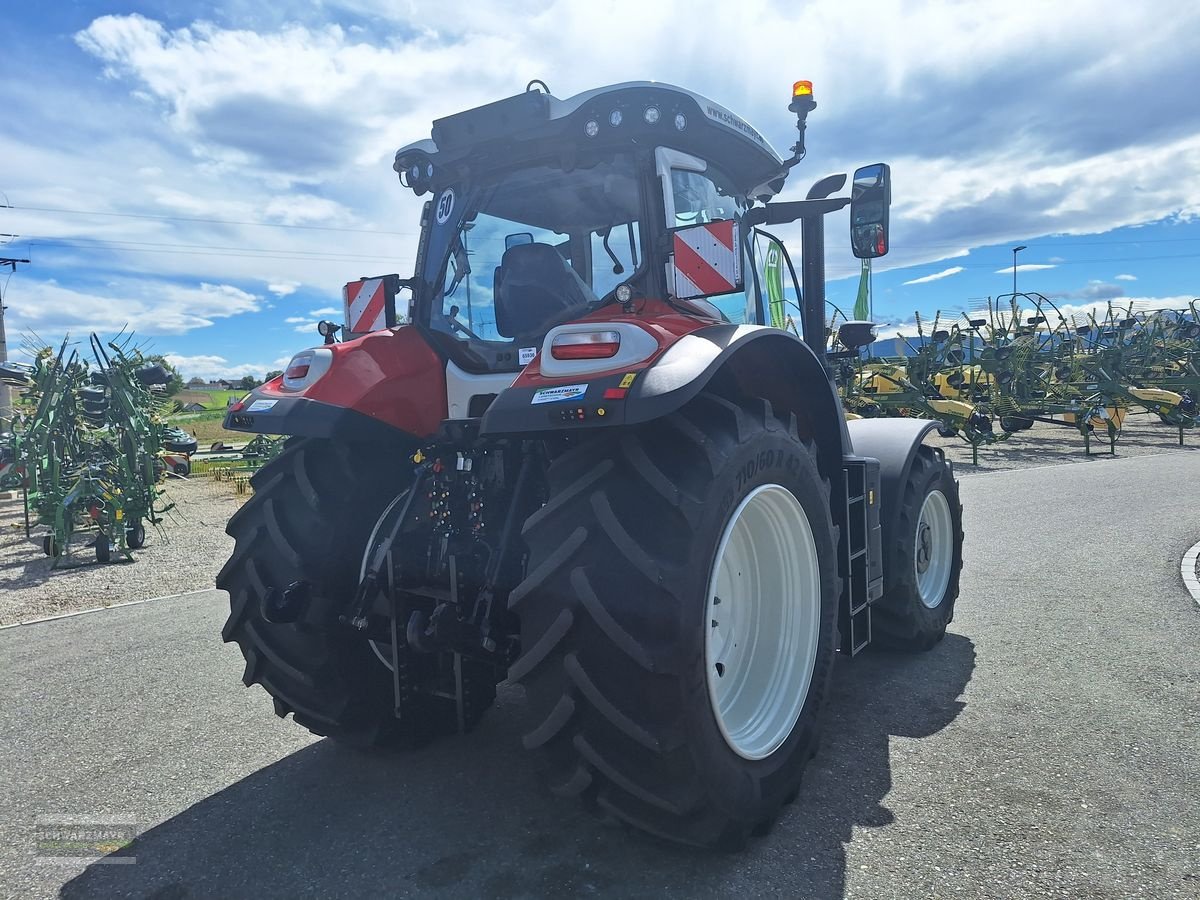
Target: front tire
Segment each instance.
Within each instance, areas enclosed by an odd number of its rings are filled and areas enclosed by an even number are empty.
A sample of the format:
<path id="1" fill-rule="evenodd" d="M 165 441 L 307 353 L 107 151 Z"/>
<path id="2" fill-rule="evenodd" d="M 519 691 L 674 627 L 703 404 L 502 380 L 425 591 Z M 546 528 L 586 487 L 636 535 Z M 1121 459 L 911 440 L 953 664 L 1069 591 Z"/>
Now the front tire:
<path id="1" fill-rule="evenodd" d="M 882 647 L 910 651 L 925 651 L 941 641 L 953 616 L 954 604 L 959 592 L 963 536 L 958 486 L 949 463 L 941 452 L 927 446 L 920 446 L 901 496 L 896 529 L 889 554 L 885 560 L 885 583 L 883 597 L 872 606 L 872 643 Z"/>
<path id="2" fill-rule="evenodd" d="M 671 840 L 732 850 L 773 821 L 783 804 L 797 793 L 803 769 L 814 751 L 833 660 L 839 585 L 836 562 L 837 533 L 829 513 L 829 485 L 818 472 L 813 450 L 761 400 L 754 412 L 709 393 L 662 421 L 593 438 L 560 456 L 549 469 L 550 499 L 523 529 L 530 551 L 527 579 L 510 596 L 510 607 L 521 616 L 523 656 L 510 669 L 510 678 L 524 683 L 535 723 L 523 743 L 543 752 L 552 791 L 576 797 L 636 827 Z"/>

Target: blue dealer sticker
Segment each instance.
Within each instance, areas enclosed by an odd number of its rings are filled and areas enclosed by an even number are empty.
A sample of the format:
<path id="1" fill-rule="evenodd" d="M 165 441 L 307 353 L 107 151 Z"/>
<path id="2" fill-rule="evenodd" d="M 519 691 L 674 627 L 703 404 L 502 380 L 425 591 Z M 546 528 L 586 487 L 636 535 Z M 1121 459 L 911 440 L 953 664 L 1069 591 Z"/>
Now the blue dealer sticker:
<path id="1" fill-rule="evenodd" d="M 265 412 L 273 408 L 277 401 L 275 400 L 259 399 L 251 403 L 246 412 L 250 413 L 259 412 Z"/>
<path id="2" fill-rule="evenodd" d="M 586 393 L 588 385 L 584 384 L 569 385 L 540 389 L 532 396 L 531 405 L 536 405 L 548 403 L 572 400 L 582 398 Z"/>

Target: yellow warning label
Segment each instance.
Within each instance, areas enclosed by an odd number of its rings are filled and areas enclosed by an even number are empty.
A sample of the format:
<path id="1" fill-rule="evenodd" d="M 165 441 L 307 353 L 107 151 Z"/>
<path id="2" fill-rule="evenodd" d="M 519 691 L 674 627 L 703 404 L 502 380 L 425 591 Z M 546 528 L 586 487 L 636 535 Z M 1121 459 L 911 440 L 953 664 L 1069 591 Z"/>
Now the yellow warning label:
<path id="1" fill-rule="evenodd" d="M 115 512 L 115 519 L 120 522 L 123 518 L 123 510 L 118 508 Z"/>
<path id="2" fill-rule="evenodd" d="M 626 373 L 622 379 L 619 385 L 620 388 L 627 389 L 633 384 L 636 378 L 636 373 Z"/>

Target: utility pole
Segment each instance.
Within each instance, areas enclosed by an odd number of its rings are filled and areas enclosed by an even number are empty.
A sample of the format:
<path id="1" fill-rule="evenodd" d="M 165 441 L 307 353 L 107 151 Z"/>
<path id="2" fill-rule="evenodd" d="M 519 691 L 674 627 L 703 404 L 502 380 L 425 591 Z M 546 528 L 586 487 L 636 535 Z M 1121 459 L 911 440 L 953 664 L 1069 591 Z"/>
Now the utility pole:
<path id="1" fill-rule="evenodd" d="M 0 381 L 0 432 L 8 430 L 11 426 L 13 414 L 10 387 Z M 0 292 L 0 366 L 6 364 L 8 360 L 4 321 L 4 307 L 2 292 Z M 18 264 L 28 264 L 30 259 L 7 256 L 0 253 L 0 270 L 6 266 L 14 273 Z M 0 237 L 8 237 L 10 242 L 16 235 L 0 235 Z"/>

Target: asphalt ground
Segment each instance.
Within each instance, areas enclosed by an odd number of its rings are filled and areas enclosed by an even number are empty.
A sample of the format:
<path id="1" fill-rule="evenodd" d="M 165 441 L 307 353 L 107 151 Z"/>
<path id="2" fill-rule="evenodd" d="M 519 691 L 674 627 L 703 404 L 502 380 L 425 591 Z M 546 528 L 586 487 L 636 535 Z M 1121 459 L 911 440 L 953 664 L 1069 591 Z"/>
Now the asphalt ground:
<path id="1" fill-rule="evenodd" d="M 476 732 L 399 757 L 357 755 L 274 717 L 266 693 L 241 687 L 241 654 L 218 640 L 226 603 L 216 591 L 0 630 L 0 783 L 0 895 L 87 897 L 531 896 L 708 897 L 1200 897 L 1200 611 L 1181 583 L 1180 560 L 1200 536 L 1200 453 L 1179 453 L 973 476 L 963 481 L 967 562 L 956 620 L 944 642 L 919 658 L 871 653 L 840 662 L 824 742 L 797 800 L 774 831 L 737 856 L 680 849 L 600 822 L 541 788 L 534 762 L 519 746 L 525 705 L 519 689 L 506 689 Z M 87 821 L 115 817 L 136 823 L 137 839 L 108 862 L 132 855 L 134 864 L 67 864 L 35 856 L 36 822 L 56 817 Z"/>

